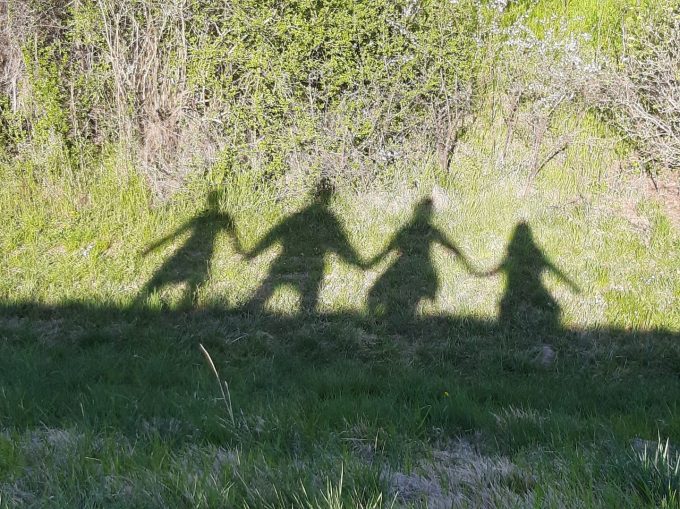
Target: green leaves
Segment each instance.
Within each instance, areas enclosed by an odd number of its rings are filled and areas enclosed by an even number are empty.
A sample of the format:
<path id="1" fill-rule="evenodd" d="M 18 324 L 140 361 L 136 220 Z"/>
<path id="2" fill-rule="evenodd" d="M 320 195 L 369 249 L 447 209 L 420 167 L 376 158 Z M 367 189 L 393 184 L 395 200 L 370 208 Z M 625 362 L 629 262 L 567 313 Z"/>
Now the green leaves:
<path id="1" fill-rule="evenodd" d="M 478 69 L 480 3 L 470 0 L 454 2 L 447 0 L 297 0 L 290 2 L 247 0 L 230 3 L 214 0 L 178 0 L 169 4 L 155 0 L 116 2 L 112 0 L 86 0 L 51 9 L 44 0 L 36 0 L 30 31 L 13 26 L 11 35 L 22 45 L 28 99 L 18 114 L 25 119 L 25 138 L 41 145 L 58 137 L 80 153 L 89 146 L 96 152 L 108 143 L 124 142 L 136 150 L 137 161 L 153 182 L 175 173 L 182 182 L 188 170 L 215 162 L 204 153 L 218 154 L 229 146 L 229 173 L 251 172 L 267 179 L 293 171 L 303 174 L 319 170 L 346 178 L 374 179 L 391 164 L 400 148 L 415 154 L 404 145 L 428 148 L 447 127 L 439 125 L 443 105 L 449 108 L 461 88 L 470 89 Z M 0 140 L 12 138 L 16 123 L 3 113 Z M 206 145 L 196 145 L 198 135 Z"/>

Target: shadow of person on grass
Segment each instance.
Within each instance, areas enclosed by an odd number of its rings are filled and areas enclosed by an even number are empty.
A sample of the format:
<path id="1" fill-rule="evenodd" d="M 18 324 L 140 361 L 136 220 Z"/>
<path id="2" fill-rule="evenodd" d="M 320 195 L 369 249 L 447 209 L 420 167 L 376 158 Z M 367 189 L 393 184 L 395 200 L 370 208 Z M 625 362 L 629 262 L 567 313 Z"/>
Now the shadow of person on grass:
<path id="1" fill-rule="evenodd" d="M 139 293 L 135 304 L 144 304 L 149 295 L 171 285 L 184 284 L 183 293 L 177 304 L 177 308 L 186 308 L 194 305 L 197 290 L 205 283 L 209 275 L 209 267 L 214 251 L 217 235 L 223 230 L 230 234 L 238 249 L 239 244 L 235 232 L 233 219 L 230 215 L 219 211 L 219 203 L 220 193 L 216 190 L 212 190 L 207 197 L 207 208 L 203 213 L 181 225 L 177 230 L 150 245 L 142 254 L 146 255 L 190 231 L 189 236 L 182 246 L 171 255 L 154 274 Z"/>
<path id="2" fill-rule="evenodd" d="M 268 232 L 250 252 L 245 253 L 246 260 L 251 260 L 275 244 L 280 244 L 280 251 L 270 266 L 268 274 L 252 298 L 249 305 L 261 306 L 273 295 L 277 288 L 291 285 L 300 295 L 300 312 L 311 313 L 316 310 L 324 273 L 324 260 L 327 254 L 334 253 L 348 263 L 366 269 L 366 264 L 352 247 L 341 223 L 329 209 L 329 204 L 333 194 L 331 184 L 323 180 L 319 183 L 313 202 L 302 210 L 286 218 Z"/>
<path id="3" fill-rule="evenodd" d="M 434 300 L 440 287 L 432 258 L 431 247 L 437 243 L 448 249 L 449 252 L 459 257 L 466 268 L 471 271 L 469 262 L 460 251 L 432 222 L 433 203 L 429 198 L 423 200 L 417 204 L 410 222 L 401 228 L 394 236 L 386 248 L 369 262 L 370 267 L 393 251 L 397 257 L 370 290 L 367 301 L 368 312 L 373 319 L 382 320 L 397 320 L 401 322 L 417 318 L 417 309 L 420 302 L 424 299 Z"/>
<path id="4" fill-rule="evenodd" d="M 580 287 L 550 261 L 534 240 L 531 229 L 527 223 L 521 221 L 515 228 L 503 260 L 498 267 L 489 271 L 475 274 L 482 276 L 488 276 L 503 272 L 506 277 L 506 286 L 499 305 L 498 326 L 504 327 L 541 329 L 545 331 L 557 331 L 561 326 L 561 309 L 557 301 L 543 284 L 542 275 L 544 271 L 549 270 L 562 282 L 575 292 L 580 294 Z"/>

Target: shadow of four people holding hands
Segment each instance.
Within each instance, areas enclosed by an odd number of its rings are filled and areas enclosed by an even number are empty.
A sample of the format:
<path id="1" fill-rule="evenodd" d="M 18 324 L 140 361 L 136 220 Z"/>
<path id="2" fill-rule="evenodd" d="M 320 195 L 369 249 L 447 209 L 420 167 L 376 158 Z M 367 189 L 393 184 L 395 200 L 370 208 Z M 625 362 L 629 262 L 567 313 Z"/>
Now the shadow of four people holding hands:
<path id="1" fill-rule="evenodd" d="M 393 260 L 369 291 L 367 301 L 368 315 L 379 320 L 397 316 L 413 318 L 417 316 L 419 303 L 424 299 L 434 300 L 439 289 L 439 281 L 435 270 L 431 247 L 437 243 L 457 257 L 469 273 L 482 278 L 504 273 L 506 282 L 505 290 L 499 305 L 498 323 L 505 325 L 535 320 L 538 315 L 542 327 L 556 328 L 560 327 L 560 306 L 541 281 L 543 272 L 549 270 L 574 291 L 579 292 L 577 285 L 549 260 L 535 242 L 529 225 L 521 221 L 515 228 L 503 260 L 496 268 L 486 271 L 478 271 L 463 254 L 433 222 L 433 204 L 430 198 L 422 199 L 416 206 L 410 220 L 396 232 L 387 246 L 370 260 L 364 260 L 352 246 L 339 220 L 328 207 L 334 191 L 329 185 L 321 183 L 313 201 L 307 207 L 287 217 L 271 229 L 250 251 L 244 251 L 239 242 L 233 218 L 219 210 L 219 191 L 209 193 L 205 212 L 182 225 L 174 232 L 149 246 L 143 253 L 145 255 L 187 232 L 191 232 L 184 244 L 169 257 L 154 274 L 138 295 L 137 304 L 143 305 L 148 295 L 172 284 L 186 284 L 179 307 L 191 307 L 197 291 L 208 279 L 210 261 L 214 253 L 216 237 L 222 231 L 229 232 L 236 250 L 247 260 L 252 260 L 277 243 L 281 249 L 270 265 L 268 273 L 245 307 L 260 307 L 282 286 L 292 286 L 300 296 L 300 311 L 306 313 L 315 313 L 323 280 L 325 257 L 332 253 L 351 265 L 368 270 L 392 253 Z"/>

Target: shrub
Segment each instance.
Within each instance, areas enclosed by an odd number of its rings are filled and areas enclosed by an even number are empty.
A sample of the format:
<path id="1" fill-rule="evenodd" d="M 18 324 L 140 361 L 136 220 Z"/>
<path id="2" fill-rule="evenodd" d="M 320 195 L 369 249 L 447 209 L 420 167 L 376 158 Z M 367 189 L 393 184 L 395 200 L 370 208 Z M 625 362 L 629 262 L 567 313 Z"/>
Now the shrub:
<path id="1" fill-rule="evenodd" d="M 405 166 L 434 151 L 441 168 L 446 171 L 453 150 L 473 108 L 481 44 L 483 3 L 473 0 L 391 1 L 298 0 L 291 2 L 252 0 L 238 1 L 83 0 L 79 2 L 49 2 L 45 0 L 11 0 L 0 7 L 7 22 L 0 29 L 0 38 L 8 44 L 2 49 L 0 91 L 5 108 L 0 125 L 4 141 L 19 132 L 13 126 L 22 125 L 25 140 L 37 142 L 48 129 L 79 148 L 123 142 L 160 195 L 180 186 L 189 173 L 217 163 L 210 178 L 227 179 L 247 171 L 267 180 L 287 173 L 302 177 L 321 172 L 337 178 L 368 183 L 399 165 Z"/>
<path id="2" fill-rule="evenodd" d="M 602 81 L 604 93 L 602 105 L 625 136 L 635 143 L 644 165 L 649 169 L 653 167 L 677 170 L 680 166 L 680 66 L 680 4 L 675 0 L 668 0 L 657 5 L 635 11 L 628 23 L 623 36 L 624 54 L 619 64 L 610 66 Z"/>
<path id="3" fill-rule="evenodd" d="M 592 98 L 598 95 L 597 83 L 599 67 L 591 53 L 589 34 L 573 34 L 565 21 L 555 18 L 544 20 L 544 33 L 540 36 L 528 24 L 527 16 L 521 16 L 507 28 L 497 30 L 494 40 L 496 87 L 494 103 L 499 104 L 505 129 L 505 135 L 497 161 L 503 168 L 512 155 L 513 143 L 517 139 L 526 149 L 518 152 L 522 160 L 510 160 L 511 164 L 526 169 L 529 175 L 528 185 L 548 163 L 578 140 L 580 123 L 588 112 L 592 103 Z M 570 120 L 570 127 L 565 129 L 565 118 Z"/>

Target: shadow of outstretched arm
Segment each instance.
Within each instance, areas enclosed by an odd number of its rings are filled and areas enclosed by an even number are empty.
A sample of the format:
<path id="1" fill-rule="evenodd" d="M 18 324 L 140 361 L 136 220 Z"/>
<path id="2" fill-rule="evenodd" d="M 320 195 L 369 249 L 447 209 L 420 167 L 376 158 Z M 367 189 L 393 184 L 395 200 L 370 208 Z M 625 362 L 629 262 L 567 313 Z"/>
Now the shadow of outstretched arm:
<path id="1" fill-rule="evenodd" d="M 581 294 L 581 289 L 576 282 L 575 282 L 570 278 L 556 266 L 550 262 L 546 260 L 546 265 L 558 278 L 561 281 L 571 288 L 576 294 Z"/>
<path id="2" fill-rule="evenodd" d="M 172 233 L 151 244 L 142 252 L 142 256 L 145 256 L 164 245 L 183 233 L 191 227 L 194 220 L 185 223 L 178 228 Z"/>
<path id="3" fill-rule="evenodd" d="M 243 256 L 247 256 L 247 254 L 243 248 L 238 235 L 235 222 L 233 218 L 230 214 L 224 213 L 220 213 L 215 219 L 220 225 L 229 235 L 231 239 L 234 250 L 238 255 Z"/>
<path id="4" fill-rule="evenodd" d="M 250 251 L 243 250 L 239 243 L 239 251 L 246 260 L 252 260 L 279 240 L 281 227 L 281 225 L 277 225 L 270 230 Z"/>
<path id="5" fill-rule="evenodd" d="M 465 268 L 471 274 L 480 276 L 483 275 L 487 275 L 487 274 L 479 272 L 471 263 L 470 261 L 455 244 L 453 244 L 439 229 L 434 231 L 436 239 L 440 244 L 453 253 L 458 257 Z"/>
<path id="6" fill-rule="evenodd" d="M 363 262 L 362 269 L 370 269 L 378 263 L 387 256 L 390 252 L 398 247 L 394 239 L 383 249 L 383 250 L 375 255 L 371 258 Z"/>
<path id="7" fill-rule="evenodd" d="M 350 243 L 348 239 L 345 237 L 336 245 L 335 250 L 340 257 L 348 263 L 353 265 L 362 269 L 368 269 L 374 264 L 374 260 L 364 260 Z"/>

